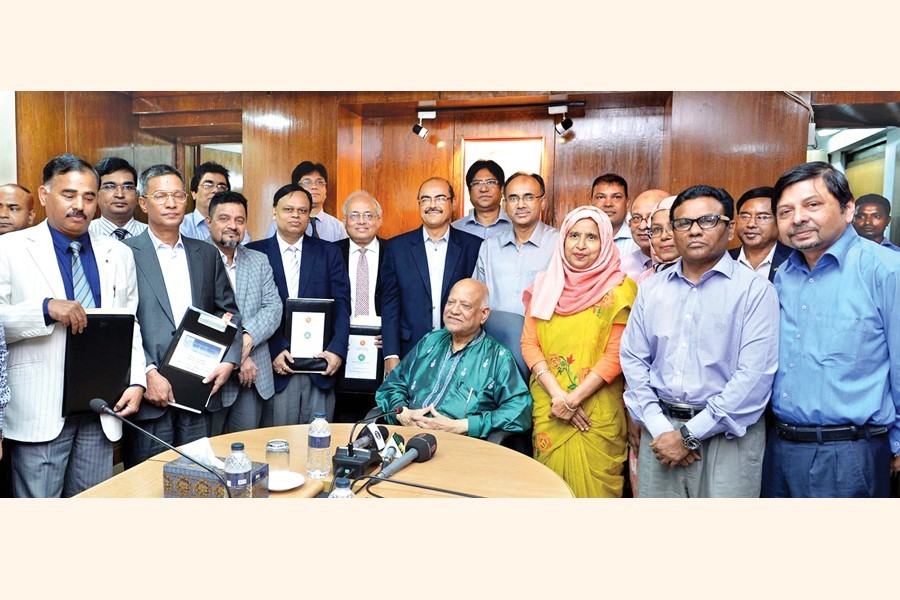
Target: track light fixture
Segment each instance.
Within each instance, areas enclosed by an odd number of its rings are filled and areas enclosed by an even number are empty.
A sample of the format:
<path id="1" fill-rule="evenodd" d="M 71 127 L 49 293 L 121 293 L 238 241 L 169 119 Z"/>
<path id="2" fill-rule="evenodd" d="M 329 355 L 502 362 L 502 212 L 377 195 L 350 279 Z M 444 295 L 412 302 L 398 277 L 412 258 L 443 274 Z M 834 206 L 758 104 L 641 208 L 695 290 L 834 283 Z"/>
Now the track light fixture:
<path id="1" fill-rule="evenodd" d="M 573 126 L 573 121 L 567 117 L 567 113 L 568 105 L 564 104 L 557 104 L 548 106 L 548 113 L 551 115 L 562 114 L 564 119 L 555 125 L 555 128 L 558 134 L 562 135 Z"/>
<path id="2" fill-rule="evenodd" d="M 417 111 L 418 120 L 418 124 L 412 126 L 412 132 L 423 139 L 427 137 L 429 130 L 422 125 L 423 119 L 432 119 L 436 118 L 436 111 Z"/>
<path id="3" fill-rule="evenodd" d="M 561 135 L 570 129 L 573 125 L 572 119 L 565 117 L 562 121 L 556 124 L 555 127 L 556 131 Z"/>

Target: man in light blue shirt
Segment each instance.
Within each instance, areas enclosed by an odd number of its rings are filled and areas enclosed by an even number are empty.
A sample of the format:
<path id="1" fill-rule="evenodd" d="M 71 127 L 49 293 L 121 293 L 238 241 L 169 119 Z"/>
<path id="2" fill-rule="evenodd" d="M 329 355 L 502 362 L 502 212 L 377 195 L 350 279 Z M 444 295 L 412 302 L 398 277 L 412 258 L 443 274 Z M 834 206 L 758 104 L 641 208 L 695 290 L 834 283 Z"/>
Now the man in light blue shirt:
<path id="1" fill-rule="evenodd" d="M 133 166 L 124 159 L 117 157 L 106 157 L 96 164 L 95 168 L 100 178 L 98 201 L 101 216 L 91 221 L 89 228 L 90 233 L 112 237 L 121 241 L 141 234 L 149 226 L 133 218 L 137 204 L 137 173 Z"/>
<path id="2" fill-rule="evenodd" d="M 538 272 L 546 270 L 558 243 L 559 231 L 540 221 L 545 200 L 545 184 L 540 175 L 516 172 L 503 185 L 503 194 L 506 199 L 506 213 L 512 222 L 512 229 L 487 239 L 481 246 L 473 278 L 486 283 L 489 292 L 491 310 L 514 313 L 524 316 L 525 310 L 522 298 L 523 291 L 533 282 Z"/>
<path id="3" fill-rule="evenodd" d="M 336 242 L 348 237 L 343 221 L 336 218 L 325 212 L 324 205 L 327 196 L 328 176 L 326 167 L 322 164 L 306 160 L 298 164 L 291 173 L 291 182 L 306 189 L 312 197 L 312 207 L 308 224 L 305 234 L 311 237 L 331 242 Z M 276 231 L 276 225 L 274 221 L 267 231 L 267 237 L 272 237 Z"/>
<path id="4" fill-rule="evenodd" d="M 725 190 L 702 185 L 689 188 L 678 195 L 670 212 L 675 244 L 681 256 L 675 267 L 648 279 L 641 285 L 621 342 L 621 364 L 628 386 L 623 399 L 633 419 L 644 426 L 639 441 L 632 438 L 633 447 L 639 443 L 638 497 L 755 497 L 759 495 L 766 422 L 761 418 L 768 402 L 778 354 L 778 299 L 771 283 L 735 262 L 727 252 L 728 243 L 734 236 L 734 202 Z"/>
<path id="5" fill-rule="evenodd" d="M 468 170 L 466 176 L 466 182 L 473 208 L 466 216 L 453 222 L 451 226 L 484 239 L 488 239 L 511 231 L 512 226 L 506 214 L 501 208 L 502 190 L 504 183 L 504 172 L 498 163 L 492 160 L 476 160 Z"/>
<path id="6" fill-rule="evenodd" d="M 620 252 L 621 258 L 641 249 L 634 240 L 628 221 L 629 204 L 628 197 L 628 185 L 624 178 L 614 173 L 606 173 L 599 176 L 593 181 L 591 191 L 591 204 L 604 212 L 610 219 L 614 235 L 614 242 Z"/>
<path id="7" fill-rule="evenodd" d="M 775 185 L 772 202 L 781 238 L 795 249 L 774 277 L 781 304 L 781 345 L 772 398 L 776 435 L 769 438 L 765 457 L 763 495 L 769 497 L 888 497 L 891 471 L 900 470 L 900 369 L 900 311 L 896 308 L 900 293 L 900 262 L 891 250 L 862 239 L 850 225 L 854 219 L 856 205 L 845 176 L 826 162 L 802 164 L 784 173 Z"/>
<path id="8" fill-rule="evenodd" d="M 854 222 L 854 227 L 860 236 L 900 253 L 900 247 L 891 243 L 885 234 L 886 229 L 891 222 L 891 206 L 889 201 L 884 197 L 878 194 L 866 194 L 856 199 L 856 212 Z"/>
<path id="9" fill-rule="evenodd" d="M 190 182 L 190 190 L 195 202 L 195 210 L 185 215 L 180 228 L 180 235 L 204 241 L 209 237 L 210 233 L 206 219 L 209 213 L 209 207 L 212 197 L 218 192 L 231 190 L 228 170 L 223 166 L 214 162 L 206 162 L 198 166 Z M 242 241 L 245 245 L 251 241 L 249 234 L 245 231 Z"/>

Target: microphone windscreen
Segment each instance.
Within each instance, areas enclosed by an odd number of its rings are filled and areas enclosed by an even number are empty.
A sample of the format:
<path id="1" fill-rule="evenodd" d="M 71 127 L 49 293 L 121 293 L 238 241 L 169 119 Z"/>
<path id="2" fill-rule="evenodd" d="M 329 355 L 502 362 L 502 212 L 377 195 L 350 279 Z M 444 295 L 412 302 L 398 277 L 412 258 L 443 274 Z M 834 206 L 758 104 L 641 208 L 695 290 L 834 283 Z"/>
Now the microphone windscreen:
<path id="1" fill-rule="evenodd" d="M 105 400 L 99 398 L 95 398 L 90 401 L 90 407 L 93 411 L 103 415 L 104 409 L 109 409 L 108 404 Z"/>
<path id="2" fill-rule="evenodd" d="M 406 453 L 413 449 L 417 450 L 418 456 L 414 462 L 423 462 L 431 459 L 436 452 L 436 438 L 431 434 L 425 433 L 421 433 L 411 437 L 406 443 Z"/>

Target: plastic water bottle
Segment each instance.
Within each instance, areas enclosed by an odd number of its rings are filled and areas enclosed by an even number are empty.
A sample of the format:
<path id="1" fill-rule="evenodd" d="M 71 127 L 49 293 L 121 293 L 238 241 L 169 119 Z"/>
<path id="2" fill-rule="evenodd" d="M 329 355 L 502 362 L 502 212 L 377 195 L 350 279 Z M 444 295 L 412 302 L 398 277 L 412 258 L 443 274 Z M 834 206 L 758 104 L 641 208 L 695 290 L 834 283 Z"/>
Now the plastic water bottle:
<path id="1" fill-rule="evenodd" d="M 231 453 L 225 461 L 224 466 L 225 477 L 226 483 L 231 492 L 231 498 L 250 498 L 252 486 L 251 484 L 252 462 L 245 452 L 243 443 L 238 442 L 231 445 Z"/>
<path id="2" fill-rule="evenodd" d="M 314 413 L 314 421 L 309 425 L 308 436 L 307 471 L 310 478 L 323 479 L 329 475 L 331 467 L 331 429 L 324 412 Z"/>
<path id="3" fill-rule="evenodd" d="M 356 496 L 350 487 L 350 480 L 345 477 L 336 478 L 334 490 L 329 494 L 328 498 L 335 498 L 346 499 L 353 498 Z"/>

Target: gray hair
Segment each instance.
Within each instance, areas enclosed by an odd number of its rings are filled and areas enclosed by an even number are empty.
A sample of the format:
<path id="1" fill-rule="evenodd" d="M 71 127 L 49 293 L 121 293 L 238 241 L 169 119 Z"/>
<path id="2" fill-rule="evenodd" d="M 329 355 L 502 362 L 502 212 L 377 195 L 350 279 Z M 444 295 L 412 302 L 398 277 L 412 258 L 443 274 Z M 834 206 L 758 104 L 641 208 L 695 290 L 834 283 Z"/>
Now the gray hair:
<path id="1" fill-rule="evenodd" d="M 175 175 L 182 181 L 182 187 L 184 187 L 184 177 L 177 168 L 164 164 L 158 164 L 150 167 L 143 171 L 140 176 L 138 182 L 138 193 L 142 196 L 146 196 L 149 180 L 158 177 L 168 175 Z"/>
<path id="2" fill-rule="evenodd" d="M 382 208 L 379 202 L 368 192 L 364 190 L 358 190 L 349 195 L 343 204 L 342 210 L 345 218 L 349 216 L 348 211 L 348 205 L 354 200 L 360 198 L 364 198 L 373 202 L 376 207 L 376 213 L 379 218 L 382 217 Z"/>

